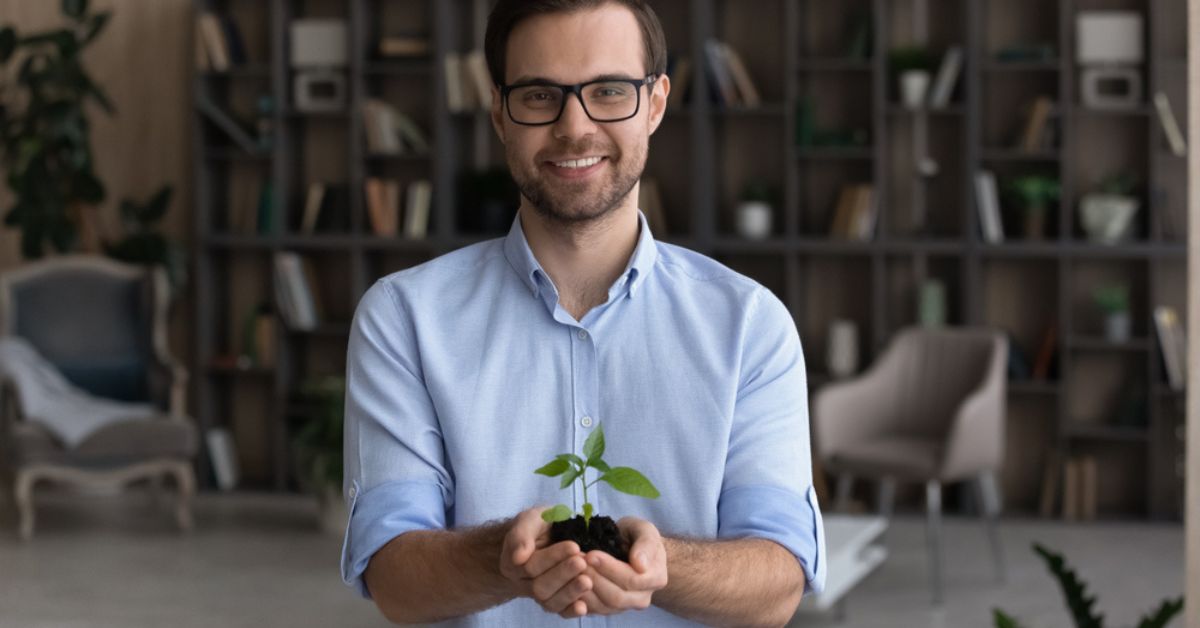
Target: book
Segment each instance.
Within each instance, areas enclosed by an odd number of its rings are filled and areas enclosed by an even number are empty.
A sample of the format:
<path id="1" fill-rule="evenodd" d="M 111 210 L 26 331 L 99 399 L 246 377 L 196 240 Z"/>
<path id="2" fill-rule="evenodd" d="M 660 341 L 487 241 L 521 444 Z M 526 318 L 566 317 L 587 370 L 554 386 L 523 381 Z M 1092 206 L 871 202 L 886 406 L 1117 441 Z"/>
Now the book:
<path id="1" fill-rule="evenodd" d="M 445 55 L 443 62 L 446 88 L 447 107 L 452 113 L 465 111 L 469 108 L 467 96 L 464 92 L 462 57 L 457 52 L 450 52 Z"/>
<path id="2" fill-rule="evenodd" d="M 1031 106 L 1025 127 L 1023 131 L 1019 145 L 1020 150 L 1027 153 L 1032 153 L 1044 150 L 1046 146 L 1047 126 L 1053 107 L 1053 102 L 1049 97 L 1039 96 Z"/>
<path id="3" fill-rule="evenodd" d="M 240 66 L 246 64 L 247 58 L 246 47 L 241 33 L 235 21 L 228 15 L 220 15 L 219 20 L 227 49 L 230 64 L 234 66 Z"/>
<path id="4" fill-rule="evenodd" d="M 854 207 L 851 228 L 851 238 L 860 241 L 868 241 L 873 239 L 877 218 L 877 205 L 873 186 L 869 184 L 863 184 L 858 186 Z"/>
<path id="5" fill-rule="evenodd" d="M 325 187 L 323 183 L 318 182 L 314 182 L 309 185 L 306 197 L 305 205 L 300 227 L 300 232 L 306 234 L 310 234 L 315 233 L 318 217 L 325 194 Z"/>
<path id="6" fill-rule="evenodd" d="M 376 46 L 379 57 L 390 58 L 416 57 L 427 56 L 430 52 L 430 42 L 428 37 L 416 34 L 408 35 L 396 34 L 381 37 Z"/>
<path id="7" fill-rule="evenodd" d="M 737 89 L 739 103 L 748 107 L 758 107 L 761 103 L 761 97 L 741 57 L 734 48 L 723 42 L 719 42 L 722 58 Z"/>
<path id="8" fill-rule="evenodd" d="M 1056 351 L 1057 339 L 1057 324 L 1051 323 L 1047 328 L 1043 336 L 1032 371 L 1032 376 L 1035 380 L 1039 380 L 1043 381 L 1049 379 L 1051 368 Z"/>
<path id="9" fill-rule="evenodd" d="M 944 54 L 929 97 L 929 105 L 933 108 L 945 108 L 949 103 L 962 68 L 963 60 L 963 49 L 958 46 L 952 46 Z"/>
<path id="10" fill-rule="evenodd" d="M 218 427 L 208 430 L 205 437 L 215 481 L 219 489 L 223 491 L 229 491 L 236 487 L 240 473 L 236 452 L 232 435 L 227 429 Z"/>
<path id="11" fill-rule="evenodd" d="M 406 237 L 417 239 L 423 238 L 427 235 L 428 221 L 432 197 L 432 183 L 427 180 L 418 180 L 409 184 L 407 191 L 407 201 L 405 207 L 405 222 L 404 233 Z"/>
<path id="12" fill-rule="evenodd" d="M 838 199 L 834 209 L 829 231 L 831 237 L 847 239 L 850 234 L 850 227 L 856 192 L 856 185 L 844 185 L 839 192 Z"/>
<path id="13" fill-rule="evenodd" d="M 203 41 L 203 45 L 207 54 L 208 66 L 213 70 L 221 72 L 228 70 L 231 66 L 230 53 L 223 26 L 216 14 L 210 11 L 204 11 L 197 16 L 200 35 Z"/>
<path id="14" fill-rule="evenodd" d="M 256 316 L 254 326 L 254 341 L 255 361 L 260 367 L 271 368 L 275 366 L 277 355 L 276 330 L 276 318 L 268 311 L 260 311 Z"/>
<path id="15" fill-rule="evenodd" d="M 718 104 L 727 107 L 738 105 L 738 93 L 724 55 L 721 43 L 713 39 L 705 41 L 704 48 L 707 62 L 706 69 L 711 79 L 710 83 L 715 90 Z"/>
<path id="16" fill-rule="evenodd" d="M 1159 90 L 1154 96 L 1155 110 L 1172 152 L 1176 157 L 1187 158 L 1187 144 L 1177 119 L 1173 112 L 1167 95 Z"/>
<path id="17" fill-rule="evenodd" d="M 687 91 L 691 85 L 692 65 L 690 57 L 684 55 L 672 59 L 671 63 L 668 68 L 668 75 L 671 85 L 671 91 L 668 97 L 668 108 L 675 109 L 682 107 L 686 101 Z"/>
<path id="18" fill-rule="evenodd" d="M 315 273 L 310 264 L 306 263 L 296 253 L 280 252 L 274 256 L 275 268 L 275 284 L 280 313 L 289 328 L 299 330 L 313 330 L 319 323 L 319 315 L 317 301 L 315 294 Z"/>
<path id="19" fill-rule="evenodd" d="M 368 217 L 372 231 L 376 236 L 391 237 L 397 234 L 399 217 L 398 212 L 398 182 L 385 180 L 375 177 L 369 177 L 366 181 L 366 199 L 368 207 Z"/>
<path id="20" fill-rule="evenodd" d="M 1003 242 L 1004 238 L 1003 227 L 1000 216 L 999 198 L 997 185 L 994 174 L 987 170 L 981 170 L 976 175 L 976 204 L 978 209 L 982 234 L 986 241 L 993 244 Z"/>
<path id="21" fill-rule="evenodd" d="M 222 109 L 202 90 L 197 90 L 197 104 L 203 115 L 214 123 L 247 154 L 257 154 L 261 152 L 259 144 L 249 132 L 237 121 Z"/>
<path id="22" fill-rule="evenodd" d="M 493 84 L 487 66 L 485 56 L 482 50 L 476 49 L 467 54 L 464 59 L 465 69 L 465 74 L 474 94 L 474 99 L 479 109 L 486 112 L 491 109 Z"/>
<path id="23" fill-rule="evenodd" d="M 1187 346 L 1186 337 L 1178 314 L 1173 307 L 1159 306 L 1154 308 L 1153 316 L 1169 388 L 1173 390 L 1180 391 L 1186 389 Z"/>

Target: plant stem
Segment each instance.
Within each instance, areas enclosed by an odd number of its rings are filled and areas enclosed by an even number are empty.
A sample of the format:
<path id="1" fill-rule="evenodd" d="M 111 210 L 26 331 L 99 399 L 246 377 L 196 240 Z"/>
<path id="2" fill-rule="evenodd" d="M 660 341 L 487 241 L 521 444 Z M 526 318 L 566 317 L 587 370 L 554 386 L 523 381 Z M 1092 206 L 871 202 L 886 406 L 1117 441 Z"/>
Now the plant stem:
<path id="1" fill-rule="evenodd" d="M 588 502 L 587 490 L 589 485 L 586 481 L 586 466 L 580 476 L 583 480 L 583 489 L 584 503 L 587 504 Z M 590 518 L 585 511 L 584 521 L 585 519 L 585 531 L 589 530 L 590 526 Z"/>

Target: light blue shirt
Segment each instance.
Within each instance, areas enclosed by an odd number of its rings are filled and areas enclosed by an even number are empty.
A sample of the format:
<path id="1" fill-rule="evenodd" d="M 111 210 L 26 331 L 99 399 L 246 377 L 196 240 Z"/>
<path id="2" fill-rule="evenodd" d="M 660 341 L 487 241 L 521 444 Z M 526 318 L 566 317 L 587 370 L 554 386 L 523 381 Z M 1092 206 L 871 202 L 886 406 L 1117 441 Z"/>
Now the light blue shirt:
<path id="1" fill-rule="evenodd" d="M 412 530 L 471 526 L 512 517 L 531 506 L 563 503 L 581 513 L 584 498 L 578 481 L 569 490 L 533 471 L 561 453 L 578 453 L 597 424 L 604 424 L 607 463 L 639 469 L 662 491 L 657 500 L 621 494 L 602 482 L 589 488 L 589 499 L 600 515 L 642 517 L 666 535 L 705 538 L 760 538 L 774 540 L 795 555 L 806 575 L 808 592 L 824 589 L 824 532 L 812 483 L 806 377 L 801 345 L 793 319 L 781 301 L 764 286 L 696 252 L 654 240 L 641 212 L 639 240 L 626 268 L 608 291 L 608 300 L 577 321 L 558 302 L 559 292 L 533 255 L 517 218 L 507 236 L 475 244 L 379 279 L 357 306 L 348 348 L 345 441 L 345 490 L 351 513 L 341 559 L 342 579 L 369 598 L 362 576 L 371 556 L 394 537 Z M 694 624 L 656 607 L 609 617 L 587 617 L 567 622 L 524 597 L 442 626 L 686 626 Z"/>

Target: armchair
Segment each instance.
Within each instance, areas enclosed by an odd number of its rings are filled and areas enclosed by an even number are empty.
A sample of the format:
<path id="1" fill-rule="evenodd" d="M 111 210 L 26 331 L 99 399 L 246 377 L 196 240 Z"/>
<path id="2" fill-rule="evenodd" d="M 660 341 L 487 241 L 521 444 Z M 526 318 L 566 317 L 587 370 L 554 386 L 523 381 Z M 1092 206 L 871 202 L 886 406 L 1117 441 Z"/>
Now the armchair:
<path id="1" fill-rule="evenodd" d="M 942 484 L 970 479 L 975 485 L 988 532 L 998 577 L 1005 578 L 996 520 L 1001 506 L 995 476 L 1003 461 L 1006 386 L 1007 341 L 1001 334 L 979 329 L 908 329 L 900 331 L 877 362 L 862 377 L 826 386 L 816 394 L 813 405 L 814 438 L 817 455 L 827 471 L 839 476 L 834 510 L 844 508 L 856 476 L 878 481 L 879 510 L 890 517 L 896 481 L 918 482 L 925 484 L 928 537 L 934 603 L 942 602 L 942 562 L 940 536 Z"/>
<path id="2" fill-rule="evenodd" d="M 166 333 L 167 291 L 165 273 L 91 256 L 66 256 L 35 262 L 0 275 L 0 337 L 19 336 L 75 387 L 102 399 L 153 404 L 158 413 L 151 418 L 121 418 L 95 429 L 72 447 L 43 424 L 22 415 L 22 391 L 13 378 L 0 378 L 0 483 L 11 487 L 19 513 L 21 539 L 31 539 L 34 527 L 33 488 L 41 480 L 97 486 L 120 486 L 144 478 L 156 484 L 163 478 L 173 479 L 179 493 L 174 515 L 181 530 L 191 529 L 190 502 L 196 486 L 192 461 L 197 451 L 197 430 L 185 414 L 187 371 L 168 354 Z"/>

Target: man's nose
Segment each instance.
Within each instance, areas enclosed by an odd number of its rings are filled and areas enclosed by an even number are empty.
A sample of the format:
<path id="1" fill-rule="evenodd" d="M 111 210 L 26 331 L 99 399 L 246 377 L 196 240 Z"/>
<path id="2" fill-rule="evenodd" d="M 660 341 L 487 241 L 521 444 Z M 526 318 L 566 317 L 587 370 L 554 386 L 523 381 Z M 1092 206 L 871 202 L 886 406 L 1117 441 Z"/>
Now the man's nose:
<path id="1" fill-rule="evenodd" d="M 580 137 L 594 133 L 596 129 L 596 123 L 589 118 L 579 95 L 573 93 L 567 95 L 562 114 L 554 126 L 555 137 Z"/>

